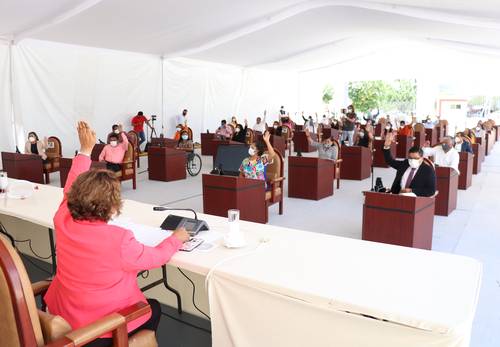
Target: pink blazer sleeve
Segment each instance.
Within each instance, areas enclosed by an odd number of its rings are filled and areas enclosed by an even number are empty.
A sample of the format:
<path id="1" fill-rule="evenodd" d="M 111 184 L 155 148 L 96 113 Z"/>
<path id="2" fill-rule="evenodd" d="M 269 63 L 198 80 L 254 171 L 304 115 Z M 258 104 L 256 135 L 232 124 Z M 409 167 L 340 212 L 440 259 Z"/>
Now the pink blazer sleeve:
<path id="1" fill-rule="evenodd" d="M 125 271 L 139 271 L 159 267 L 167 263 L 176 252 L 180 249 L 182 242 L 176 237 L 172 235 L 166 239 L 156 247 L 148 247 L 138 242 L 130 231 L 127 231 L 124 235 L 121 246 L 121 252 L 122 266 Z"/>

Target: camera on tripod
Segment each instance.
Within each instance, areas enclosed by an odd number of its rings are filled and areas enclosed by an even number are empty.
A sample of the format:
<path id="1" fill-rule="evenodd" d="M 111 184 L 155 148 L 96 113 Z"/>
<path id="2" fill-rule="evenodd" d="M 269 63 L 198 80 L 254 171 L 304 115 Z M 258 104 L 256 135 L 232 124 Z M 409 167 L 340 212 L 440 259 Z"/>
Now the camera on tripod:
<path id="1" fill-rule="evenodd" d="M 157 115 L 151 115 L 151 117 L 152 121 L 156 121 L 157 119 Z"/>

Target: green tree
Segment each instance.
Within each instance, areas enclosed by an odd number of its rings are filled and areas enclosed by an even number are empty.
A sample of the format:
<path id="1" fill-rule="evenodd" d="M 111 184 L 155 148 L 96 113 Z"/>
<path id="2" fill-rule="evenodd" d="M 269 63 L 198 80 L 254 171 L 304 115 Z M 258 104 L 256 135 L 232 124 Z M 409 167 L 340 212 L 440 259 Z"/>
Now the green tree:
<path id="1" fill-rule="evenodd" d="M 323 103 L 328 106 L 332 99 L 333 99 L 334 91 L 333 86 L 332 86 L 329 84 L 328 84 L 323 88 L 323 92 L 322 99 Z"/>

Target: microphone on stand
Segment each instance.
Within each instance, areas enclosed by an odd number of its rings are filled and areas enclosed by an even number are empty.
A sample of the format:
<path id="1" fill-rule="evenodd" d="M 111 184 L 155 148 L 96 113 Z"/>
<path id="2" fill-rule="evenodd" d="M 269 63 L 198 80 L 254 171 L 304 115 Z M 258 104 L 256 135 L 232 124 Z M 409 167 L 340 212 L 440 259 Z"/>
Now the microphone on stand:
<path id="1" fill-rule="evenodd" d="M 175 230 L 179 228 L 179 227 L 183 227 L 189 232 L 191 236 L 197 235 L 200 231 L 209 230 L 208 224 L 202 220 L 198 220 L 197 213 L 193 209 L 185 208 L 173 208 L 158 206 L 153 208 L 154 211 L 185 211 L 192 212 L 196 218 L 192 219 L 176 215 L 169 214 L 165 219 L 161 225 L 161 229 L 168 230 Z"/>
<path id="2" fill-rule="evenodd" d="M 153 207 L 153 210 L 156 211 L 188 211 L 193 213 L 195 217 L 195 220 L 198 220 L 197 215 L 197 214 L 193 209 L 185 208 L 171 208 L 160 206 L 156 206 L 158 207 Z"/>

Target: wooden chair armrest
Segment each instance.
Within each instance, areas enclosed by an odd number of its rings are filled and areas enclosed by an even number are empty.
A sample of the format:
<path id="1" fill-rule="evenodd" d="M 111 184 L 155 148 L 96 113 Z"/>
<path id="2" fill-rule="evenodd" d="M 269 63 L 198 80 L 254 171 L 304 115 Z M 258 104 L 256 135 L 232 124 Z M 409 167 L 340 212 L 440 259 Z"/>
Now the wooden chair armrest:
<path id="1" fill-rule="evenodd" d="M 32 284 L 32 289 L 35 297 L 39 295 L 43 295 L 48 289 L 51 283 L 51 281 L 45 280 L 41 281 L 40 281 L 33 283 Z"/>
<path id="2" fill-rule="evenodd" d="M 274 184 L 278 182 L 284 181 L 287 178 L 283 177 L 281 177 L 267 181 L 271 184 Z"/>
<path id="3" fill-rule="evenodd" d="M 116 337 L 117 333 L 127 335 L 127 323 L 144 315 L 150 312 L 151 308 L 147 303 L 139 302 L 126 308 L 97 320 L 90 324 L 70 332 L 63 337 L 48 344 L 47 347 L 59 347 L 80 346 L 90 342 L 109 332 L 113 332 L 113 336 Z M 127 346 L 127 340 L 122 346 Z"/>
<path id="4" fill-rule="evenodd" d="M 336 165 L 338 163 L 342 163 L 343 161 L 343 159 L 339 159 L 335 160 Z"/>

